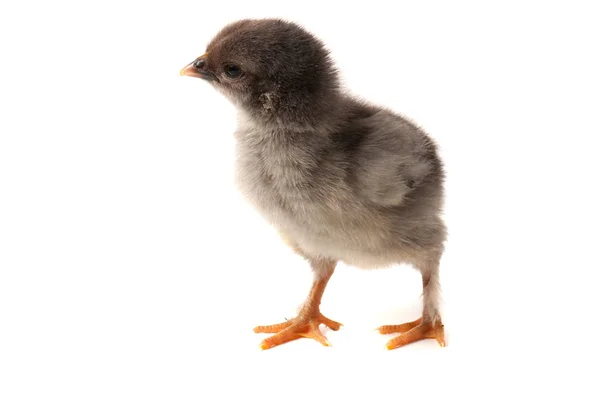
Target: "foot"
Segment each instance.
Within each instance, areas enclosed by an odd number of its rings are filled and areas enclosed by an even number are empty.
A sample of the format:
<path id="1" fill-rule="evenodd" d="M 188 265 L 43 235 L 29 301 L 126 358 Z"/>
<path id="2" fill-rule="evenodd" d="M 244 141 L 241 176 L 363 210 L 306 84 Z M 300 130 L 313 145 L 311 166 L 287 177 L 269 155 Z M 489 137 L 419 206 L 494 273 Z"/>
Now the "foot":
<path id="1" fill-rule="evenodd" d="M 319 325 L 323 324 L 335 331 L 339 330 L 342 324 L 327 318 L 317 311 L 316 313 L 307 314 L 302 312 L 295 318 L 280 324 L 265 326 L 258 326 L 254 328 L 254 332 L 259 333 L 274 333 L 276 334 L 262 341 L 260 345 L 261 349 L 266 350 L 290 341 L 301 338 L 310 338 L 315 340 L 325 346 L 330 346 L 329 342 L 319 329 Z"/>
<path id="2" fill-rule="evenodd" d="M 421 317 L 417 320 L 399 325 L 386 325 L 378 328 L 379 333 L 384 334 L 397 333 L 401 333 L 401 335 L 391 340 L 386 344 L 386 348 L 390 350 L 424 339 L 435 339 L 441 347 L 445 347 L 446 345 L 444 334 L 444 326 L 439 320 L 434 323 L 430 322 L 422 322 Z"/>

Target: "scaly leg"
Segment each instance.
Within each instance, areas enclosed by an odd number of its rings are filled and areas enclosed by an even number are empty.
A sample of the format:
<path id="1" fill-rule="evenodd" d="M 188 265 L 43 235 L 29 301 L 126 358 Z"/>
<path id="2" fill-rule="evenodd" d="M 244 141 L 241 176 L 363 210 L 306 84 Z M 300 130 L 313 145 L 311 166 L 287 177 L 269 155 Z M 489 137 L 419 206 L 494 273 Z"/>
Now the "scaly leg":
<path id="1" fill-rule="evenodd" d="M 323 261 L 317 261 L 315 260 L 310 262 L 315 274 L 315 279 L 308 297 L 298 316 L 291 320 L 278 324 L 266 326 L 258 326 L 254 328 L 254 332 L 259 333 L 276 333 L 261 342 L 260 347 L 265 350 L 299 338 L 311 338 L 326 346 L 330 346 L 329 342 L 319 329 L 320 324 L 324 324 L 333 330 L 337 330 L 343 325 L 335 321 L 329 319 L 321 314 L 319 307 L 324 291 L 329 280 L 333 273 L 336 262 L 331 260 Z"/>
<path id="2" fill-rule="evenodd" d="M 389 341 L 386 345 L 387 349 L 391 350 L 424 339 L 435 339 L 441 347 L 446 347 L 444 331 L 444 326 L 441 321 L 438 309 L 439 297 L 439 261 L 435 262 L 427 263 L 421 266 L 423 289 L 423 316 L 417 320 L 399 325 L 388 325 L 379 327 L 378 331 L 382 334 L 397 333 L 401 333 L 401 335 Z"/>

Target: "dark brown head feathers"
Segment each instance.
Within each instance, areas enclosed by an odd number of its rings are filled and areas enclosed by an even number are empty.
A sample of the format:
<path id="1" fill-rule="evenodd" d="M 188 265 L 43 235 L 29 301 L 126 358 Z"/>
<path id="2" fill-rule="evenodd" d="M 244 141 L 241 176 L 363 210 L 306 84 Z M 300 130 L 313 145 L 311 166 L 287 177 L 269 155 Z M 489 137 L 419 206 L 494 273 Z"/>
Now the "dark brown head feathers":
<path id="1" fill-rule="evenodd" d="M 211 41 L 205 50 L 206 70 L 216 78 L 212 84 L 234 102 L 258 118 L 299 123 L 306 121 L 317 119 L 338 96 L 338 80 L 336 71 L 322 42 L 297 24 L 277 19 L 262 19 L 260 20 L 241 20 L 224 27 Z"/>

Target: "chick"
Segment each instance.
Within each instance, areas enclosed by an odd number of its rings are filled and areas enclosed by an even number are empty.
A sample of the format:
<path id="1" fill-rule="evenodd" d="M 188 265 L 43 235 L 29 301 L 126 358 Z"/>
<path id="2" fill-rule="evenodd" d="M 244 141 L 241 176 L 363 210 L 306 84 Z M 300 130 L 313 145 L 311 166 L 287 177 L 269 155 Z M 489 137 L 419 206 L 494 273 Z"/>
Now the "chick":
<path id="1" fill-rule="evenodd" d="M 311 338 L 328 347 L 329 342 L 319 329 L 321 323 L 336 331 L 342 325 L 320 313 L 320 303 L 327 284 L 338 262 L 363 268 L 378 268 L 404 263 L 411 264 L 422 273 L 423 296 L 422 317 L 413 322 L 378 327 L 380 334 L 402 333 L 387 343 L 387 349 L 393 349 L 426 338 L 434 338 L 445 347 L 444 330 L 439 310 L 439 264 L 446 239 L 446 227 L 440 215 L 443 205 L 445 172 L 435 143 L 422 129 L 392 111 L 357 99 L 342 90 L 336 69 L 322 41 L 297 24 L 279 19 L 246 19 L 226 25 L 209 43 L 204 54 L 182 69 L 181 75 L 202 78 L 234 104 L 238 111 L 236 138 L 236 182 L 245 197 L 295 251 L 307 260 L 313 271 L 314 279 L 309 295 L 297 317 L 279 324 L 253 328 L 256 333 L 273 333 L 261 343 L 261 348 L 268 349 L 299 338 Z"/>

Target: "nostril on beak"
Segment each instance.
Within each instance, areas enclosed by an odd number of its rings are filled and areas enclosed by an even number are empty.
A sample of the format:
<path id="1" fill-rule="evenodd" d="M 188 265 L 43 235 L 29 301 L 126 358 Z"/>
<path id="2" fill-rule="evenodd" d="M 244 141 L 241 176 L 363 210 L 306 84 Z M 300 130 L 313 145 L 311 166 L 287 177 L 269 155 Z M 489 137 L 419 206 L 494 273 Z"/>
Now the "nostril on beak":
<path id="1" fill-rule="evenodd" d="M 204 59 L 197 59 L 193 64 L 195 68 L 199 70 L 204 68 L 204 67 L 206 63 Z"/>

